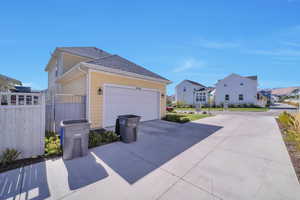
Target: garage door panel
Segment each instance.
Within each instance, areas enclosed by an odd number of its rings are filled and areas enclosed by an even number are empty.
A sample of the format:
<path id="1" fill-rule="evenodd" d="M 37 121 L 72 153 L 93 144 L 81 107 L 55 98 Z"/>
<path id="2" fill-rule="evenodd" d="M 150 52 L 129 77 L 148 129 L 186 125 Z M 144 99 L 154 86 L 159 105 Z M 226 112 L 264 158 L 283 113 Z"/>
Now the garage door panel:
<path id="1" fill-rule="evenodd" d="M 114 125 L 116 119 L 118 115 L 129 114 L 133 114 L 141 116 L 143 121 L 151 120 L 159 118 L 159 92 L 151 90 L 143 89 L 130 88 L 114 86 L 105 86 L 104 101 L 104 127 Z"/>

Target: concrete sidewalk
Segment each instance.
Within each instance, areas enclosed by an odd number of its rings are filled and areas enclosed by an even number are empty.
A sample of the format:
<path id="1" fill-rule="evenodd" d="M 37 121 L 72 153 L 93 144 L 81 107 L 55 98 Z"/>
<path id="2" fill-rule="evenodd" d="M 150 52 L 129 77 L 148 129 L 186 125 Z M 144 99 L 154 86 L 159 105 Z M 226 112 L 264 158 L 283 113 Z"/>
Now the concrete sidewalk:
<path id="1" fill-rule="evenodd" d="M 230 199 L 296 199 L 300 199 L 300 187 L 277 125 L 273 117 L 268 116 L 236 115 L 218 115 L 218 116 L 202 119 L 192 123 L 180 124 L 162 121 L 152 121 L 143 123 L 140 128 L 139 140 L 135 143 L 127 144 L 119 142 L 92 149 L 88 156 L 69 161 L 64 161 L 60 159 L 45 162 L 0 174 L 0 199 L 116 199 Z"/>

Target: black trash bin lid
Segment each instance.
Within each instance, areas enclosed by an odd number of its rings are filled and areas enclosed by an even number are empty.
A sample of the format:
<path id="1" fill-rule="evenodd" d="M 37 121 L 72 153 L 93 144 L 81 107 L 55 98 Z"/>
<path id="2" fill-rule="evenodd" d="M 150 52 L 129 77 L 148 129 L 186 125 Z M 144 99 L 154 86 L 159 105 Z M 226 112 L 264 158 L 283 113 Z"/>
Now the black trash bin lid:
<path id="1" fill-rule="evenodd" d="M 81 120 L 70 120 L 62 121 L 62 124 L 67 125 L 73 124 L 84 123 L 88 123 L 88 120 L 83 119 Z"/>
<path id="2" fill-rule="evenodd" d="M 121 115 L 117 117 L 119 118 L 139 118 L 141 117 L 136 115 L 130 114 L 128 115 Z"/>

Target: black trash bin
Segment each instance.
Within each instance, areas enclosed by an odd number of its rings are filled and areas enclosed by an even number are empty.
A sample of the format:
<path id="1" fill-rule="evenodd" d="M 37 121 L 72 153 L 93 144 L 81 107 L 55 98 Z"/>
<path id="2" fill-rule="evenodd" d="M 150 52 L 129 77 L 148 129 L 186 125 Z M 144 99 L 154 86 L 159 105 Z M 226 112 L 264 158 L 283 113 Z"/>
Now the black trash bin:
<path id="1" fill-rule="evenodd" d="M 141 118 L 140 116 L 134 115 L 119 115 L 118 118 L 117 122 L 116 127 L 118 127 L 120 136 L 121 136 L 121 141 L 126 142 L 124 143 L 129 143 L 133 142 L 137 140 L 137 135 L 139 122 Z"/>

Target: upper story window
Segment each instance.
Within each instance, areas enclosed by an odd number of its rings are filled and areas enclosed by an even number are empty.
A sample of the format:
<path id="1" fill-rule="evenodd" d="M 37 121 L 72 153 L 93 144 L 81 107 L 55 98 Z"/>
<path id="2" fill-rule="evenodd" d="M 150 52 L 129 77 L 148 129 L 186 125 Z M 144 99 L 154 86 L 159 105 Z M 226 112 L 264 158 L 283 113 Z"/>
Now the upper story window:
<path id="1" fill-rule="evenodd" d="M 244 99 L 244 98 L 243 94 L 239 94 L 239 101 L 243 101 Z"/>
<path id="2" fill-rule="evenodd" d="M 229 94 L 226 94 L 225 97 L 225 101 L 229 101 L 230 99 L 230 98 Z"/>
<path id="3" fill-rule="evenodd" d="M 224 84 L 224 87 L 227 87 L 227 84 Z"/>
<path id="4" fill-rule="evenodd" d="M 240 86 L 243 86 L 244 84 L 245 83 L 240 83 Z"/>
<path id="5" fill-rule="evenodd" d="M 57 78 L 58 74 L 58 67 L 55 67 L 55 75 Z"/>
<path id="6" fill-rule="evenodd" d="M 186 92 L 186 88 L 184 86 L 183 91 L 184 92 Z"/>

